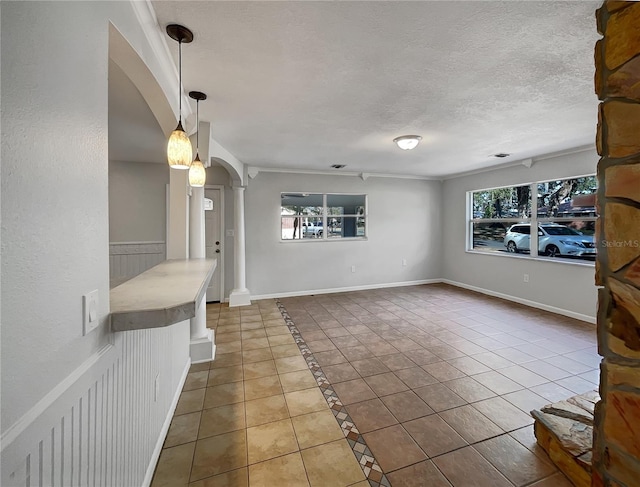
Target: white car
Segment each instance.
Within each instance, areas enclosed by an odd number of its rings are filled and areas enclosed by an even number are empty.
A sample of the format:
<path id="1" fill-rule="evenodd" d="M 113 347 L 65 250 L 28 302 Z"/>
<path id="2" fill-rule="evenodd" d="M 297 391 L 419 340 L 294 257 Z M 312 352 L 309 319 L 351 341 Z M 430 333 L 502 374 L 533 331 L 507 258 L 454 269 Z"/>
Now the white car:
<path id="1" fill-rule="evenodd" d="M 561 256 L 595 257 L 596 253 L 596 248 L 593 236 L 584 235 L 568 226 L 551 223 L 543 223 L 538 225 L 539 250 L 539 254 L 552 257 Z M 530 250 L 530 224 L 516 224 L 508 229 L 504 239 L 504 244 L 508 251 L 513 253 Z"/>
<path id="2" fill-rule="evenodd" d="M 303 235 L 308 236 L 306 235 L 311 235 L 315 237 L 322 237 L 323 231 L 322 222 L 315 222 L 303 223 Z"/>

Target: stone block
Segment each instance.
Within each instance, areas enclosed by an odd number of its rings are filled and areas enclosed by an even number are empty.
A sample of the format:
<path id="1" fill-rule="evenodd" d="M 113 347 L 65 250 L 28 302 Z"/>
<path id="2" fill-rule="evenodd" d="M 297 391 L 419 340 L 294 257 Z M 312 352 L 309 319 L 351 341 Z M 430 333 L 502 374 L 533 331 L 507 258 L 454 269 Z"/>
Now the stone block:
<path id="1" fill-rule="evenodd" d="M 609 0 L 604 3 L 608 12 L 614 12 L 624 8 L 630 6 L 631 2 L 629 1 L 611 0 Z"/>
<path id="2" fill-rule="evenodd" d="M 609 485 L 618 487 L 629 486 L 638 486 L 640 477 L 640 463 L 637 457 L 633 457 L 625 454 L 614 447 L 607 447 L 606 451 L 607 461 L 606 460 L 607 473 L 612 479 Z"/>
<path id="3" fill-rule="evenodd" d="M 603 429 L 605 443 L 614 445 L 620 449 L 637 458 L 640 457 L 640 394 L 618 390 L 612 390 L 607 392 L 605 401 L 606 407 Z"/>
<path id="4" fill-rule="evenodd" d="M 622 164 L 608 167 L 605 171 L 605 197 L 611 197 L 625 198 L 640 203 L 640 164 Z M 640 227 L 636 231 L 638 237 L 640 240 Z M 640 57 L 637 59 L 640 61 Z"/>
<path id="5" fill-rule="evenodd" d="M 605 100 L 606 94 L 604 88 L 606 84 L 606 73 L 604 65 L 602 61 L 602 52 L 604 44 L 603 40 L 597 40 L 594 50 L 594 62 L 595 66 L 594 83 L 595 93 L 600 100 Z"/>
<path id="6" fill-rule="evenodd" d="M 565 450 L 555 437 L 543 424 L 536 422 L 534 426 L 534 433 L 537 439 L 538 444 L 546 451 L 552 461 L 566 476 L 570 478 L 573 484 L 580 487 L 590 487 L 590 474 L 586 467 L 573 455 L 569 452 Z"/>
<path id="7" fill-rule="evenodd" d="M 536 421 L 536 431 L 539 424 L 551 433 L 553 438 L 558 442 L 562 449 L 569 452 L 574 458 L 592 450 L 593 427 L 570 419 L 564 418 L 534 410 L 532 414 Z"/>
<path id="8" fill-rule="evenodd" d="M 631 206 L 618 203 L 609 203 L 605 205 L 604 228 L 604 235 L 605 241 L 602 243 L 606 249 L 607 256 L 610 269 L 613 273 L 617 271 L 640 256 L 640 210 Z"/>
<path id="9" fill-rule="evenodd" d="M 627 62 L 614 72 L 610 74 L 605 80 L 601 78 L 598 81 L 598 70 L 596 70 L 596 90 L 600 89 L 597 93 L 601 99 L 608 97 L 617 97 L 626 98 L 632 100 L 640 101 L 640 58 L 636 57 Z"/>
<path id="10" fill-rule="evenodd" d="M 623 386 L 632 387 L 638 389 L 640 394 L 640 363 L 635 367 L 610 363 L 604 363 L 604 369 L 607 376 L 607 383 L 609 387 L 616 386 Z"/>
<path id="11" fill-rule="evenodd" d="M 617 337 L 611 333 L 607 333 L 605 329 L 604 337 L 605 341 L 605 346 L 607 350 L 613 354 L 623 357 L 633 359 L 640 360 L 640 351 L 635 351 L 626 346 L 625 341 Z M 610 331 L 611 324 L 607 325 Z"/>
<path id="12" fill-rule="evenodd" d="M 604 103 L 603 112 L 603 117 L 607 127 L 607 133 L 603 148 L 605 152 L 609 157 L 618 158 L 625 157 L 640 153 L 640 138 L 638 135 L 640 132 L 640 104 L 617 101 L 609 101 Z"/>
<path id="13" fill-rule="evenodd" d="M 614 305 L 611 312 L 610 321 L 610 333 L 620 339 L 624 341 L 626 347 L 634 351 L 640 351 L 640 290 L 634 287 L 623 283 L 615 279 L 609 279 L 609 286 L 612 293 Z"/>
<path id="14" fill-rule="evenodd" d="M 625 8 L 617 11 L 607 20 L 605 36 L 606 41 L 605 62 L 608 68 L 612 70 L 623 64 L 640 52 L 640 30 L 638 27 L 640 24 L 640 3 L 635 3 Z"/>
<path id="15" fill-rule="evenodd" d="M 633 283 L 636 287 L 640 288 L 640 258 L 635 261 L 631 265 L 624 274 L 624 278 L 628 280 Z"/>
<path id="16" fill-rule="evenodd" d="M 588 413 L 589 413 L 592 419 L 594 415 L 595 403 L 588 401 L 578 396 L 567 399 L 567 402 L 577 407 L 582 409 Z"/>
<path id="17" fill-rule="evenodd" d="M 594 422 L 593 419 L 593 414 L 586 410 L 566 400 L 547 405 L 541 408 L 541 411 L 545 413 L 569 419 L 592 426 Z"/>
<path id="18" fill-rule="evenodd" d="M 604 103 L 600 103 L 598 108 L 597 119 L 597 124 L 596 141 L 595 139 L 597 153 L 601 156 L 605 156 L 604 150 L 603 137 L 603 132 L 604 116 L 603 112 L 604 108 Z"/>

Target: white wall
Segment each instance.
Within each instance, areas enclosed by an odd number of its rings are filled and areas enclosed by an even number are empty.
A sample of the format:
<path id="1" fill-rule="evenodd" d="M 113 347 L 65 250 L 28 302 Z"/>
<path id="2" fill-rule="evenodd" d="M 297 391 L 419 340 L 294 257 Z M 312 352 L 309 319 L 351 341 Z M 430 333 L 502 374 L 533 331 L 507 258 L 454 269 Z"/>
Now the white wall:
<path id="1" fill-rule="evenodd" d="M 169 169 L 168 164 L 109 161 L 109 242 L 127 242 L 166 241 L 166 186 L 169 182 Z"/>
<path id="2" fill-rule="evenodd" d="M 1 412 L 3 474 L 21 466 L 9 463 L 29 451 L 18 451 L 21 444 L 34 448 L 61 419 L 49 413 L 58 400 L 65 401 L 73 421 L 78 421 L 79 397 L 67 394 L 80 378 L 109 376 L 98 360 L 103 350 L 115 350 L 125 373 L 124 390 L 135 392 L 139 404 L 147 405 L 154 386 L 145 374 L 135 387 L 127 378 L 135 378 L 141 354 L 176 352 L 176 358 L 158 380 L 167 397 L 152 404 L 155 412 L 165 419 L 179 385 L 177 378 L 188 363 L 189 324 L 179 323 L 167 349 L 156 345 L 156 339 L 121 340 L 106 330 L 109 307 L 109 287 L 108 106 L 109 21 L 128 39 L 154 74 L 160 72 L 161 61 L 155 57 L 130 2 L 1 2 L 2 201 L 2 301 Z M 143 408 L 136 408 L 126 417 L 141 423 L 143 434 L 130 438 L 133 461 L 138 462 L 136 472 L 145 471 L 162 430 Z M 100 327 L 86 336 L 82 335 L 82 295 L 95 289 L 99 291 Z M 113 411 L 106 400 L 94 415 Z M 141 485 L 143 475 L 137 474 L 128 485 Z"/>
<path id="3" fill-rule="evenodd" d="M 537 162 L 530 168 L 520 165 L 488 172 L 444 180 L 442 206 L 444 214 L 443 237 L 444 260 L 443 277 L 452 281 L 544 305 L 566 311 L 578 317 L 596 319 L 597 294 L 594 282 L 594 265 L 568 263 L 561 260 L 547 261 L 500 255 L 470 253 L 465 251 L 466 211 L 466 192 L 478 189 L 595 174 L 598 157 L 594 149 L 547 159 Z M 526 272 L 530 277 L 529 283 L 523 283 L 523 276 Z"/>
<path id="4" fill-rule="evenodd" d="M 369 178 L 367 182 L 355 177 L 272 173 L 262 172 L 249 182 L 245 197 L 246 216 L 247 285 L 253 297 L 283 293 L 299 293 L 340 288 L 380 285 L 439 278 L 441 274 L 441 215 L 440 210 L 441 182 L 432 181 L 383 178 Z M 280 241 L 280 192 L 304 192 L 363 193 L 368 195 L 368 239 L 364 241 Z M 402 258 L 407 259 L 407 266 L 402 266 Z M 356 265 L 356 273 L 351 272 L 352 265 Z"/>

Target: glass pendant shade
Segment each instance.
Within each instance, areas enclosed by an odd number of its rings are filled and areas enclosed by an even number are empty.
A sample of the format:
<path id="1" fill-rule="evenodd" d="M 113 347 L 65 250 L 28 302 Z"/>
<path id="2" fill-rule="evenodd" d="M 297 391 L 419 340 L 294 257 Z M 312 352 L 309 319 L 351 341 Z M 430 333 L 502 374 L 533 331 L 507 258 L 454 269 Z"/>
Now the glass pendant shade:
<path id="1" fill-rule="evenodd" d="M 204 187 L 206 180 L 206 171 L 203 163 L 200 161 L 198 153 L 196 157 L 189 168 L 189 183 L 191 187 Z"/>
<path id="2" fill-rule="evenodd" d="M 193 154 L 191 142 L 183 128 L 181 122 L 179 122 L 178 126 L 172 133 L 168 141 L 167 148 L 167 153 L 168 163 L 172 168 L 179 169 L 188 169 L 192 163 Z"/>

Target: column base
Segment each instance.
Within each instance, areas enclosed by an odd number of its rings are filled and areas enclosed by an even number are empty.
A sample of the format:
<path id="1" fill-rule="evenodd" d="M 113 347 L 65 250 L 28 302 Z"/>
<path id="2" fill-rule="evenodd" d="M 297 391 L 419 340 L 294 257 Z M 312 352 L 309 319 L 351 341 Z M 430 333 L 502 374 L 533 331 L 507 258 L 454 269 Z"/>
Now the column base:
<path id="1" fill-rule="evenodd" d="M 213 360 L 215 356 L 215 350 L 216 348 L 213 339 L 213 331 L 207 328 L 207 333 L 205 337 L 191 340 L 190 345 L 190 355 L 192 364 L 206 362 Z"/>
<path id="2" fill-rule="evenodd" d="M 245 288 L 246 289 L 235 289 L 231 291 L 229 298 L 229 307 L 234 307 L 251 305 L 251 301 L 250 294 L 249 290 Z"/>

